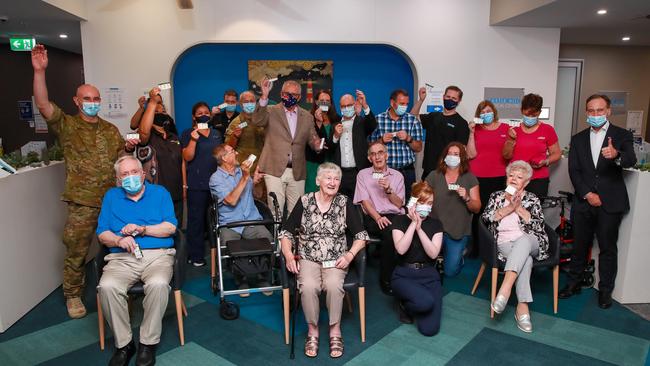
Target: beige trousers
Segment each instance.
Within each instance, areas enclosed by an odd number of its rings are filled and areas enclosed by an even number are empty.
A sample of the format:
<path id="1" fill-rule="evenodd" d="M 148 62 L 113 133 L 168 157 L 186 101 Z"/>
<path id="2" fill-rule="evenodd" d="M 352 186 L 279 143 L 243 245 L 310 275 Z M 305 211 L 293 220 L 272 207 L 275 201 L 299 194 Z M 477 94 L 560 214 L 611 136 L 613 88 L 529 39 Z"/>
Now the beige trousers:
<path id="1" fill-rule="evenodd" d="M 285 214 L 282 212 L 286 199 L 288 214 L 292 211 L 296 203 L 304 193 L 305 187 L 305 180 L 295 181 L 292 168 L 286 168 L 281 177 L 276 177 L 269 174 L 264 175 L 264 179 L 268 193 L 275 192 L 277 196 L 281 215 Z M 270 196 L 267 198 L 268 202 L 269 208 L 273 209 L 273 204 Z"/>
<path id="2" fill-rule="evenodd" d="M 113 331 L 116 348 L 125 347 L 132 339 L 132 334 L 129 315 L 127 290 L 138 281 L 143 281 L 145 296 L 143 301 L 144 315 L 140 328 L 140 343 L 148 345 L 159 344 L 162 326 L 162 319 L 168 303 L 170 288 L 169 284 L 173 273 L 173 266 L 175 254 L 175 248 L 159 249 L 143 250 L 143 259 L 136 259 L 134 255 L 129 253 L 111 253 L 105 257 L 106 263 L 98 288 L 101 305 L 107 321 Z"/>
<path id="3" fill-rule="evenodd" d="M 326 305 L 328 309 L 329 323 L 331 325 L 339 323 L 341 318 L 344 295 L 343 284 L 347 273 L 347 269 L 343 270 L 335 268 L 322 269 L 322 264 L 302 259 L 299 261 L 300 269 L 298 276 L 298 284 L 301 295 L 301 302 L 307 324 L 317 325 L 319 317 L 319 296 L 322 290 L 326 292 Z"/>

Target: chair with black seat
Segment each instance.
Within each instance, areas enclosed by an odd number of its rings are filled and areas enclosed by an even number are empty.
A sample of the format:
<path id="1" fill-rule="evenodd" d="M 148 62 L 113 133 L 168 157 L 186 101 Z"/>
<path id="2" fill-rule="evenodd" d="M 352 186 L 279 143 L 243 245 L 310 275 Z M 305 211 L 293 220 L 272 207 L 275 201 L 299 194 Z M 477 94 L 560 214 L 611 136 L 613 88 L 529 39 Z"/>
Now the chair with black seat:
<path id="1" fill-rule="evenodd" d="M 174 238 L 174 247 L 176 251 L 173 269 L 173 275 L 170 284 L 173 290 L 177 319 L 180 344 L 185 345 L 184 335 L 183 316 L 187 316 L 187 310 L 183 300 L 181 290 L 184 281 L 185 273 L 185 259 L 187 258 L 186 247 L 186 242 L 183 232 L 177 228 Z M 100 244 L 100 248 L 93 262 L 96 283 L 95 288 L 99 285 L 105 263 L 104 257 L 110 253 L 106 246 Z M 105 345 L 105 337 L 104 318 L 99 296 L 99 291 L 96 295 L 99 333 L 100 349 L 104 351 Z M 128 296 L 144 295 L 144 282 L 138 281 L 127 292 Z"/>
<path id="2" fill-rule="evenodd" d="M 485 271 L 487 267 L 492 268 L 491 293 L 491 302 L 495 300 L 497 289 L 498 275 L 505 267 L 505 262 L 499 260 L 497 253 L 497 245 L 492 234 L 483 221 L 479 219 L 478 232 L 478 237 L 479 253 L 482 263 L 470 294 L 474 295 Z M 559 271 L 560 254 L 559 251 L 559 242 L 557 234 L 549 225 L 545 224 L 545 231 L 549 240 L 549 255 L 547 259 L 540 261 L 534 258 L 533 261 L 533 270 L 536 268 L 553 267 L 553 311 L 557 315 L 558 299 Z M 494 312 L 490 307 L 490 317 L 494 318 Z"/>

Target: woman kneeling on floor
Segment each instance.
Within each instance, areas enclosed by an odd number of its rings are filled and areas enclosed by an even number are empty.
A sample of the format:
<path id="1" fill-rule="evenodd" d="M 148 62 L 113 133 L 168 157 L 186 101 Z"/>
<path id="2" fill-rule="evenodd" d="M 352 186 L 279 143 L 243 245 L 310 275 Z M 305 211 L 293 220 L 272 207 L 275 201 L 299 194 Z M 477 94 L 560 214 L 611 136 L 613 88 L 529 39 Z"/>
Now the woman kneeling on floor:
<path id="1" fill-rule="evenodd" d="M 323 163 L 318 168 L 316 180 L 319 191 L 302 196 L 293 209 L 280 235 L 283 254 L 289 271 L 297 275 L 298 286 L 301 296 L 301 302 L 308 327 L 308 333 L 305 344 L 305 355 L 309 357 L 317 357 L 319 333 L 318 325 L 319 311 L 319 296 L 322 289 L 326 292 L 326 301 L 329 317 L 330 357 L 337 358 L 343 356 L 343 342 L 341 334 L 340 323 L 344 295 L 343 284 L 350 264 L 354 258 L 364 247 L 369 237 L 350 199 L 338 192 L 342 173 L 341 169 L 333 163 Z M 345 232 L 347 228 L 353 239 L 352 247 L 348 248 Z M 295 256 L 293 246 L 297 247 L 298 260 Z"/>
<path id="2" fill-rule="evenodd" d="M 507 304 L 514 284 L 518 301 L 515 317 L 518 328 L 525 332 L 530 333 L 533 329 L 529 311 L 528 303 L 533 301 L 530 285 L 530 278 L 533 262 L 533 257 L 542 260 L 548 257 L 548 251 L 549 241 L 544 229 L 544 218 L 540 202 L 537 196 L 524 190 L 532 176 L 532 167 L 526 162 L 520 160 L 511 162 L 506 168 L 507 186 L 506 190 L 494 192 L 491 196 L 484 212 L 482 218 L 494 236 L 498 249 L 498 259 L 505 263 L 505 277 L 496 297 L 490 306 L 498 314 L 503 312 Z"/>
<path id="3" fill-rule="evenodd" d="M 434 197 L 433 189 L 426 181 L 413 184 L 411 196 L 417 198 L 417 203 L 410 207 L 406 215 L 396 216 L 393 222 L 392 234 L 398 256 L 398 265 L 393 272 L 391 284 L 393 291 L 399 302 L 400 321 L 411 324 L 415 318 L 419 332 L 426 336 L 432 336 L 438 333 L 440 326 L 442 302 L 442 288 L 439 274 L 436 268 L 436 259 L 441 249 L 443 237 L 443 228 L 440 220 L 428 216 L 432 208 Z"/>

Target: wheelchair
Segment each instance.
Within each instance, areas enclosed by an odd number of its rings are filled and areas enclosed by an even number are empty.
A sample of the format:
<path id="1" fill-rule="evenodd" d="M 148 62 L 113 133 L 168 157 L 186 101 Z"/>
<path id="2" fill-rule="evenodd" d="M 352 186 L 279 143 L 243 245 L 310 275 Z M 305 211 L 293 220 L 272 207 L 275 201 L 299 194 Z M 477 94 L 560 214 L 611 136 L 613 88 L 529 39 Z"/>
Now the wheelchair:
<path id="1" fill-rule="evenodd" d="M 207 219 L 209 227 L 208 234 L 210 245 L 211 277 L 210 282 L 211 290 L 215 296 L 220 296 L 220 308 L 219 313 L 221 317 L 227 320 L 233 320 L 239 318 L 239 304 L 226 300 L 226 296 L 281 290 L 283 286 L 279 284 L 275 269 L 282 254 L 278 238 L 281 224 L 279 220 L 280 211 L 275 195 L 271 194 L 274 207 L 273 211 L 264 203 L 258 200 L 254 201 L 256 207 L 262 216 L 262 220 L 237 221 L 226 224 L 219 223 L 219 206 L 214 196 L 207 214 Z M 262 270 L 264 272 L 253 272 L 249 274 L 256 274 L 267 273 L 270 286 L 244 289 L 225 290 L 224 285 L 224 274 L 228 271 L 236 275 L 251 269 Z M 225 242 L 221 241 L 221 231 L 226 228 L 242 228 L 248 226 L 265 226 L 272 236 L 272 242 L 265 238 L 232 240 Z"/>

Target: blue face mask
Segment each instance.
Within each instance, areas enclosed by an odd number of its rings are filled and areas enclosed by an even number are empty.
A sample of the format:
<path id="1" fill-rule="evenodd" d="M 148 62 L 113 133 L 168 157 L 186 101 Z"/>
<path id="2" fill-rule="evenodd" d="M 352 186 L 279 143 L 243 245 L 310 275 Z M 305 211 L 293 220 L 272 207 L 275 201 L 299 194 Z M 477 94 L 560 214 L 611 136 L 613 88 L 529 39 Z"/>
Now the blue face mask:
<path id="1" fill-rule="evenodd" d="M 353 106 L 347 106 L 349 107 L 345 107 L 341 108 L 341 112 L 344 117 L 349 118 L 353 117 L 355 115 L 355 111 Z"/>
<path id="2" fill-rule="evenodd" d="M 456 108 L 458 104 L 459 103 L 451 99 L 445 99 L 443 100 L 444 108 L 448 110 L 452 110 Z"/>
<path id="3" fill-rule="evenodd" d="M 256 107 L 256 103 L 254 102 L 248 102 L 242 104 L 242 110 L 246 113 L 252 113 L 254 112 Z"/>
<path id="4" fill-rule="evenodd" d="M 459 156 L 451 155 L 447 155 L 444 160 L 445 164 L 450 167 L 454 168 L 458 166 L 460 164 L 461 160 Z"/>
<path id="5" fill-rule="evenodd" d="M 531 127 L 537 124 L 538 122 L 538 117 L 535 117 L 523 116 L 523 122 L 527 127 Z"/>
<path id="6" fill-rule="evenodd" d="M 229 112 L 234 112 L 236 109 L 237 105 L 235 104 L 228 104 L 225 108 L 226 111 Z"/>
<path id="7" fill-rule="evenodd" d="M 602 127 L 607 121 L 607 116 L 603 115 L 599 115 L 601 116 L 587 116 L 587 123 L 593 127 L 598 128 Z"/>
<path id="8" fill-rule="evenodd" d="M 84 114 L 91 117 L 97 116 L 97 115 L 101 108 L 101 103 L 89 102 L 83 102 L 82 104 L 82 108 L 81 108 Z"/>
<path id="9" fill-rule="evenodd" d="M 121 179 L 121 185 L 124 190 L 129 194 L 133 194 L 132 195 L 137 193 L 141 190 L 142 186 L 142 182 L 141 177 L 140 175 L 130 175 Z"/>
<path id="10" fill-rule="evenodd" d="M 484 113 L 480 114 L 480 118 L 482 119 L 484 124 L 489 124 L 493 122 L 494 118 L 494 113 L 492 112 L 487 112 L 489 113 Z"/>
<path id="11" fill-rule="evenodd" d="M 401 116 L 405 114 L 407 109 L 407 105 L 398 105 L 396 109 L 395 107 L 395 113 L 399 116 Z"/>
<path id="12" fill-rule="evenodd" d="M 416 213 L 420 215 L 422 217 L 427 217 L 430 213 L 432 209 L 432 207 L 431 205 L 423 204 L 417 204 L 415 209 Z"/>
<path id="13" fill-rule="evenodd" d="M 286 96 L 282 97 L 281 98 L 283 104 L 287 109 L 292 107 L 299 103 L 299 99 L 295 97 L 291 94 L 287 94 Z"/>

